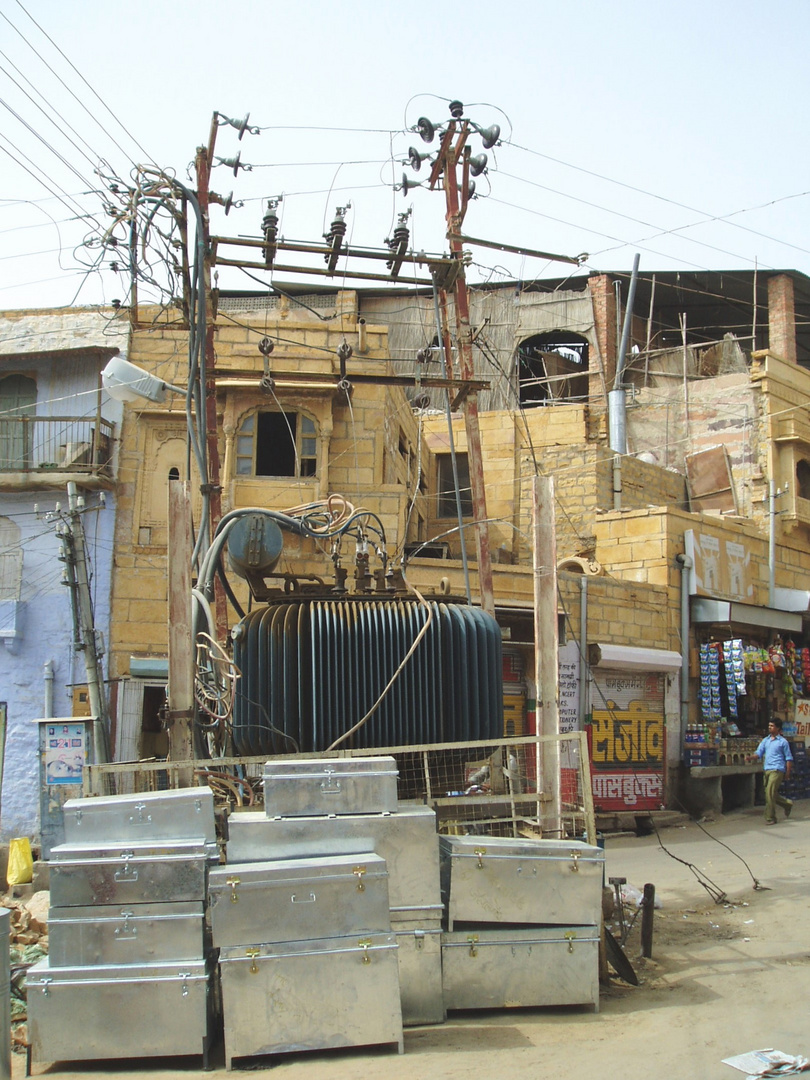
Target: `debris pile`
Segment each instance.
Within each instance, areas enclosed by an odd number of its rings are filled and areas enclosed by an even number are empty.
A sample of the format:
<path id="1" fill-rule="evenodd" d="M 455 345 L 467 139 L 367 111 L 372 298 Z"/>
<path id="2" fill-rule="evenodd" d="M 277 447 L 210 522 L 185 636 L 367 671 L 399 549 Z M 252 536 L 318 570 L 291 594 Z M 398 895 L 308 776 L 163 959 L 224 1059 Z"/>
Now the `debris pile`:
<path id="1" fill-rule="evenodd" d="M 50 893 L 43 890 L 23 899 L 14 898 L 8 895 L 0 898 L 0 904 L 11 911 L 9 932 L 10 944 L 10 990 L 11 1036 L 12 1049 L 19 1053 L 24 1053 L 27 1045 L 27 1013 L 25 976 L 29 968 L 48 953 L 48 915 L 50 903 Z"/>

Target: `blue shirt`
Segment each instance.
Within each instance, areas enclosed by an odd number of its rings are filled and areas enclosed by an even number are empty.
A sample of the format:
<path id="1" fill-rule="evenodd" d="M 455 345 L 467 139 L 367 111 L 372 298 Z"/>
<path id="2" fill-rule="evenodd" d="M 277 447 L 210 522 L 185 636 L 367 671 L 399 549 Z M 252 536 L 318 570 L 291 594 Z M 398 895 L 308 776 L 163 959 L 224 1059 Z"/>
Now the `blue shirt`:
<path id="1" fill-rule="evenodd" d="M 788 742 L 781 734 L 773 737 L 769 734 L 761 742 L 756 752 L 758 757 L 764 760 L 764 771 L 775 771 L 786 772 L 786 763 L 794 759 Z"/>

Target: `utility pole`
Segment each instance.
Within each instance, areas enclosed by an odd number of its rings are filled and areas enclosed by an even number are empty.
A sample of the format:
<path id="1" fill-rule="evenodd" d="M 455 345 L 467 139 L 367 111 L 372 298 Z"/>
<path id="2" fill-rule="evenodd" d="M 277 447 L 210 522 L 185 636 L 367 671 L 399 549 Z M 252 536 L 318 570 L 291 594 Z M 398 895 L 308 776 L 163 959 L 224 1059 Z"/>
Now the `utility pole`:
<path id="1" fill-rule="evenodd" d="M 108 762 L 107 733 L 108 712 L 103 687 L 101 660 L 105 652 L 95 627 L 82 516 L 85 511 L 84 500 L 78 493 L 75 482 L 67 486 L 68 500 L 68 515 L 61 515 L 57 531 L 62 547 L 61 557 L 66 566 L 66 582 L 70 589 L 74 628 L 74 648 L 83 653 L 88 689 L 89 705 L 93 719 L 93 747 L 95 763 L 102 764 Z"/>
<path id="2" fill-rule="evenodd" d="M 463 380 L 472 380 L 474 376 L 468 290 L 464 270 L 464 255 L 461 241 L 453 238 L 460 235 L 468 201 L 470 170 L 470 148 L 465 145 L 470 129 L 466 122 L 462 122 L 455 144 L 456 120 L 449 124 L 431 173 L 430 183 L 433 188 L 441 173 L 446 197 L 446 220 L 451 251 L 458 264 L 453 290 L 455 305 L 456 329 L 460 375 Z M 470 392 L 463 397 L 462 408 L 467 438 L 467 448 L 477 550 L 479 585 L 482 608 L 494 617 L 495 608 L 489 532 L 477 398 L 477 394 Z"/>
<path id="3" fill-rule="evenodd" d="M 218 114 L 212 116 L 208 145 L 198 147 L 195 159 L 195 169 L 197 181 L 197 195 L 200 211 L 202 233 L 201 242 L 204 250 L 203 263 L 203 301 L 205 309 L 204 371 L 202 375 L 205 414 L 207 475 L 201 478 L 204 494 L 208 493 L 210 518 L 210 536 L 212 537 L 222 515 L 220 466 L 216 406 L 216 354 L 214 346 L 215 314 L 211 280 L 211 250 L 209 225 L 210 177 L 218 127 Z M 215 582 L 215 617 L 218 640 L 224 640 L 227 633 L 227 609 L 225 595 L 220 585 Z"/>

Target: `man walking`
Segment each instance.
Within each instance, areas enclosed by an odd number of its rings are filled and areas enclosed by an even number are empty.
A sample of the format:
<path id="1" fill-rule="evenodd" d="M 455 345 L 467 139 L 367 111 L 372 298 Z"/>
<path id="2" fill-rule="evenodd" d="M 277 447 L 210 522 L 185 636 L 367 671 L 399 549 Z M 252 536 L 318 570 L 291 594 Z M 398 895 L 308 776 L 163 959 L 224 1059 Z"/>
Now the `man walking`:
<path id="1" fill-rule="evenodd" d="M 786 819 L 790 816 L 794 803 L 779 794 L 783 780 L 790 777 L 793 763 L 793 756 L 788 742 L 781 733 L 782 725 L 781 719 L 774 719 L 769 723 L 768 734 L 761 742 L 756 752 L 758 757 L 763 760 L 764 769 L 765 811 L 765 824 L 771 825 L 776 823 L 776 805 L 784 808 Z"/>

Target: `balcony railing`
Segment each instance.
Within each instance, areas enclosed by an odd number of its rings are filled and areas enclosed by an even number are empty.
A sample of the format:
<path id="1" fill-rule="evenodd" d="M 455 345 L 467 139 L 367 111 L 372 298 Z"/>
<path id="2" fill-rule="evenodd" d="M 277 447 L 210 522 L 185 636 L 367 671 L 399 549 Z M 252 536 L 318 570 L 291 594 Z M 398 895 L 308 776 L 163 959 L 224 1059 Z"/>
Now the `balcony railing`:
<path id="1" fill-rule="evenodd" d="M 42 474 L 51 471 L 65 473 L 84 473 L 96 476 L 112 476 L 111 464 L 114 425 L 105 419 L 94 416 L 90 418 L 65 416 L 53 417 L 26 416 L 12 417 L 0 417 L 0 474 L 21 473 Z"/>

